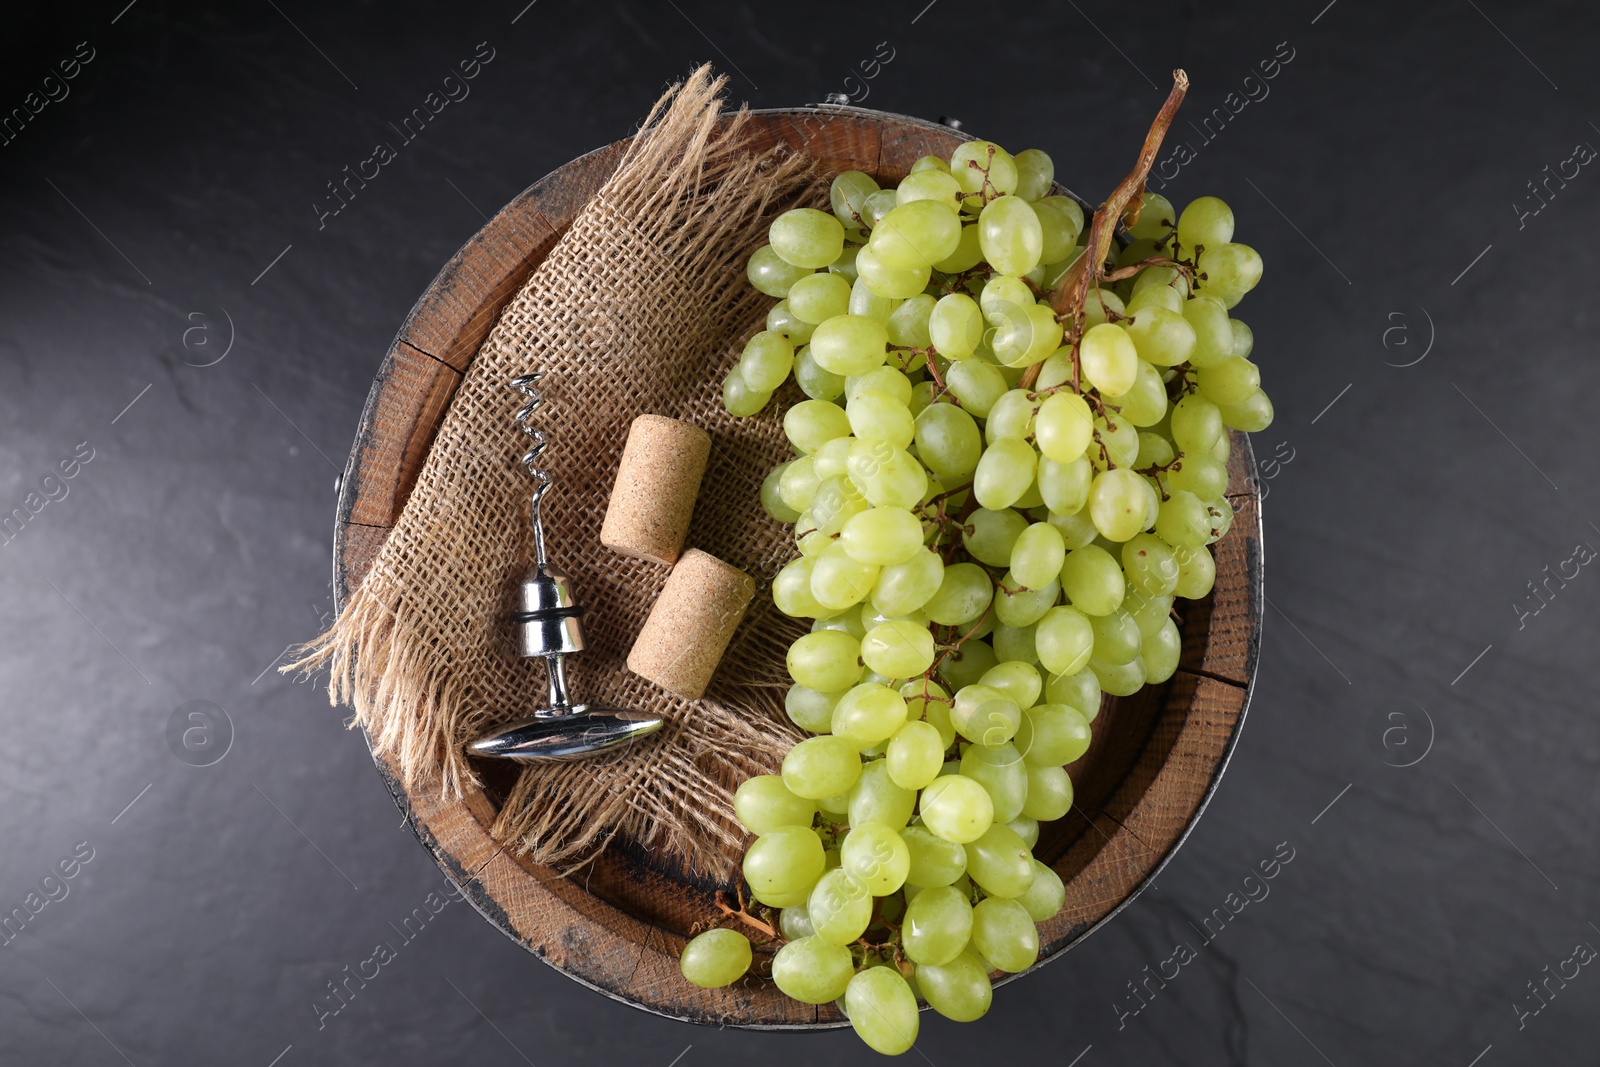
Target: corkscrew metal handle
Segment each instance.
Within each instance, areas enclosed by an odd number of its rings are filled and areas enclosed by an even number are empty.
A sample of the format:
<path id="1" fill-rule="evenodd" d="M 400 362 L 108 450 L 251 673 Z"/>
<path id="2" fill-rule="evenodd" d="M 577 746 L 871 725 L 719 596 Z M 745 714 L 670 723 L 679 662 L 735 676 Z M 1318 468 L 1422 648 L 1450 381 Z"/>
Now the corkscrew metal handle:
<path id="1" fill-rule="evenodd" d="M 544 532 L 539 514 L 541 500 L 551 481 L 549 474 L 537 465 L 547 443 L 543 432 L 528 421 L 543 404 L 543 397 L 533 387 L 542 376 L 540 372 L 515 377 L 510 384 L 528 399 L 512 418 L 517 426 L 532 442 L 528 450 L 519 461 L 536 481 L 530 500 L 529 511 L 535 546 L 536 562 L 541 568 L 549 564 Z"/>

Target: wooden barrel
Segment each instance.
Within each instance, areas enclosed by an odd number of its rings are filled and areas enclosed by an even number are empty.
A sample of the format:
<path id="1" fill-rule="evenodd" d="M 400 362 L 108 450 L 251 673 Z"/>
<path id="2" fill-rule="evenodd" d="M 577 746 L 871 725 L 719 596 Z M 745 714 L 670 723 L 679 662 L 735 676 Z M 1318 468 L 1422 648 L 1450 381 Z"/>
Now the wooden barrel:
<path id="1" fill-rule="evenodd" d="M 1070 768 L 1077 799 L 1068 817 L 1043 827 L 1036 852 L 1066 883 L 1066 908 L 1040 928 L 1040 965 L 1058 956 L 1114 914 L 1147 884 L 1186 836 L 1222 774 L 1244 716 L 1256 665 L 1263 606 L 1261 536 L 1255 465 L 1247 438 L 1234 434 L 1228 497 L 1238 513 L 1231 532 L 1216 545 L 1216 589 L 1204 601 L 1182 605 L 1183 655 L 1175 677 L 1129 698 L 1107 698 L 1095 721 L 1091 749 Z M 835 1007 L 798 1004 L 757 976 L 711 992 L 684 981 L 676 963 L 693 923 L 716 915 L 711 891 L 657 865 L 645 851 L 614 840 L 577 881 L 508 853 L 488 833 L 516 768 L 489 760 L 478 766 L 486 784 L 457 802 L 401 786 L 394 768 L 378 758 L 377 768 L 423 844 L 486 919 L 548 964 L 597 991 L 660 1015 L 713 1025 L 766 1029 L 844 1026 Z M 340 602 L 358 585 L 399 514 L 463 374 L 504 307 L 615 166 L 627 142 L 619 142 L 572 161 L 529 187 L 473 236 L 425 290 L 381 363 L 342 479 L 334 548 L 334 584 Z M 756 112 L 751 125 L 756 146 L 778 143 L 818 157 L 825 170 L 863 169 L 884 184 L 895 183 L 925 154 L 948 156 L 967 136 L 939 124 L 859 109 L 833 107 Z"/>

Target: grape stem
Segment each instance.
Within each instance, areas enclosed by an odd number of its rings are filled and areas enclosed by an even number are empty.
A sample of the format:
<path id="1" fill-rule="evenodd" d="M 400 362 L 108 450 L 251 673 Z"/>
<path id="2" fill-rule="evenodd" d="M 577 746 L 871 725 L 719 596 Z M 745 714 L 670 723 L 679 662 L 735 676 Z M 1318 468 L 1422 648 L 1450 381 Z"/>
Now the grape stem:
<path id="1" fill-rule="evenodd" d="M 715 905 L 725 917 L 734 919 L 763 932 L 772 940 L 781 940 L 778 931 L 770 924 L 749 913 L 741 886 L 736 891 L 739 905 L 738 909 L 730 908 L 725 901 L 725 894 L 719 890 L 714 901 Z"/>
<path id="2" fill-rule="evenodd" d="M 1165 136 L 1188 90 L 1189 80 L 1185 71 L 1178 69 L 1173 72 L 1173 87 L 1150 127 L 1134 167 L 1094 213 L 1085 250 L 1060 278 L 1050 296 L 1050 305 L 1059 318 L 1072 318 L 1072 329 L 1070 342 L 1075 358 L 1083 330 L 1083 312 L 1091 284 L 1105 277 L 1105 264 L 1118 224 L 1131 226 L 1137 223 L 1146 181 Z M 1040 365 L 1036 364 L 1025 372 L 1018 386 L 1029 389 L 1037 378 Z"/>

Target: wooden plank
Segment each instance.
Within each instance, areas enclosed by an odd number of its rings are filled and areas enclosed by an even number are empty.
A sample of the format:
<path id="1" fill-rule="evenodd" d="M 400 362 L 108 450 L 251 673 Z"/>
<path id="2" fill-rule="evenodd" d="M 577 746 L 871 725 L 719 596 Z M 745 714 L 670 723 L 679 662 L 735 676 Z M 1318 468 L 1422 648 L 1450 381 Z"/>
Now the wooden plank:
<path id="1" fill-rule="evenodd" d="M 461 372 L 403 342 L 396 343 L 378 374 L 358 440 L 360 456 L 341 487 L 341 496 L 348 494 L 348 507 L 343 521 L 371 526 L 392 526 L 398 518 L 428 452 L 429 446 L 461 379 Z"/>

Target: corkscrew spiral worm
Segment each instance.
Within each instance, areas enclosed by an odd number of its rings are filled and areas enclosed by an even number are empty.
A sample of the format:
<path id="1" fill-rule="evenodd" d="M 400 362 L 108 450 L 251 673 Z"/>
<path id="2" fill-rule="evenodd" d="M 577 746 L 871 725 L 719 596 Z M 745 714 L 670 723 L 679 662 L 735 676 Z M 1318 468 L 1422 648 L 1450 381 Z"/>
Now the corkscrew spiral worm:
<path id="1" fill-rule="evenodd" d="M 538 466 L 538 461 L 547 444 L 544 433 L 528 421 L 543 404 L 542 395 L 532 387 L 543 377 L 537 372 L 514 377 L 510 384 L 528 399 L 512 417 L 519 429 L 532 440 L 528 450 L 519 461 L 536 481 L 530 500 L 530 520 L 534 536 L 537 561 L 542 568 L 548 561 L 544 534 L 539 514 L 540 502 L 551 481 L 549 474 Z"/>

